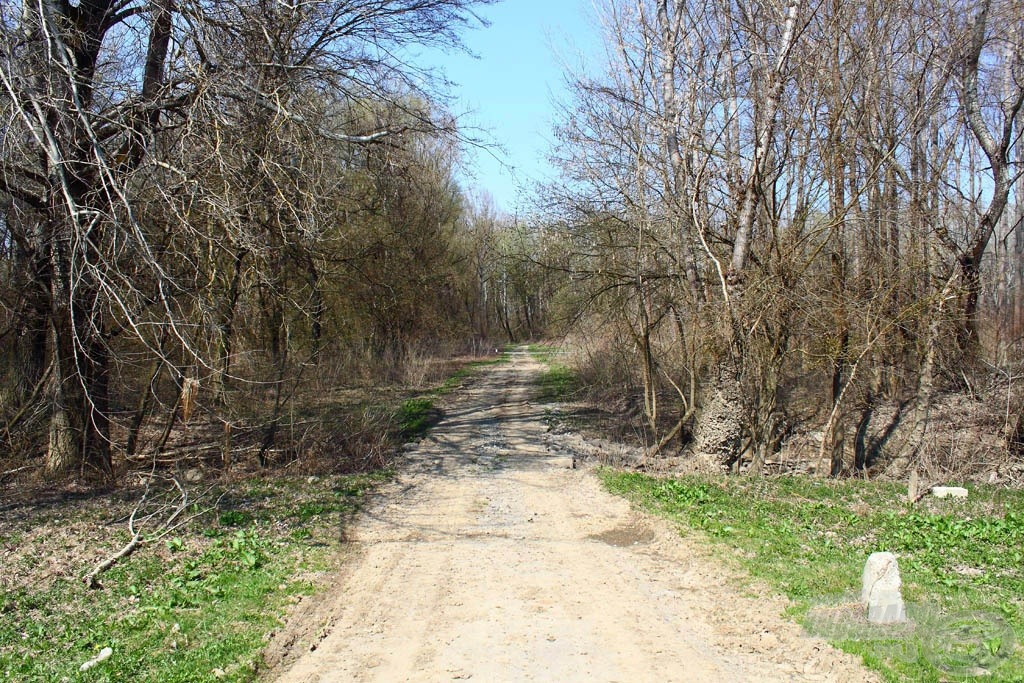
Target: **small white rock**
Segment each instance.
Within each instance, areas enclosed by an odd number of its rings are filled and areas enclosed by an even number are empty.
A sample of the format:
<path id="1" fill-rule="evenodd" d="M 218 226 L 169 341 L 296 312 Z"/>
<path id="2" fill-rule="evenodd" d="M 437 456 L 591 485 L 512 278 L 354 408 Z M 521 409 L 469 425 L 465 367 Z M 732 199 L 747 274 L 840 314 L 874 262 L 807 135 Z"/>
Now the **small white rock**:
<path id="1" fill-rule="evenodd" d="M 96 666 L 100 663 L 108 659 L 112 656 L 113 652 L 112 648 L 108 647 L 104 647 L 96 657 L 84 663 L 80 667 L 80 671 L 83 672 L 87 671 Z"/>
<path id="2" fill-rule="evenodd" d="M 932 495 L 938 498 L 968 498 L 968 489 L 961 487 L 953 487 L 935 486 L 930 489 Z"/>

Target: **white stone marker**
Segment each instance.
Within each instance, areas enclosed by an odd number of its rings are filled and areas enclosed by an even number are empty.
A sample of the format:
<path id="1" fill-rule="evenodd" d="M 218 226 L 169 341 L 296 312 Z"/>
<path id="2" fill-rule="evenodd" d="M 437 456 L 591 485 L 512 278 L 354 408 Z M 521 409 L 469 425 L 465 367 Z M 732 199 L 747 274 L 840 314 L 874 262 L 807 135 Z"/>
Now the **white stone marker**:
<path id="1" fill-rule="evenodd" d="M 896 556 L 888 552 L 880 552 L 871 554 L 865 566 L 863 576 L 862 601 L 867 605 L 869 622 L 877 624 L 901 623 L 906 621 L 906 611 L 901 592 L 901 580 Z"/>
<path id="2" fill-rule="evenodd" d="M 953 487 L 935 486 L 930 489 L 931 494 L 935 497 L 940 498 L 967 498 L 969 493 L 967 489 L 962 487 Z"/>

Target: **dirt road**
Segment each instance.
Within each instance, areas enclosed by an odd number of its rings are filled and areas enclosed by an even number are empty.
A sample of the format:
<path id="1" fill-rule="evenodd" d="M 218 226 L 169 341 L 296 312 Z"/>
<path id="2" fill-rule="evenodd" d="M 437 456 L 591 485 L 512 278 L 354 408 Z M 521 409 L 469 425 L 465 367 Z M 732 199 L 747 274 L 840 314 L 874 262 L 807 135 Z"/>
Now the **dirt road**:
<path id="1" fill-rule="evenodd" d="M 493 367 L 446 408 L 446 417 L 427 438 L 410 450 L 397 482 L 364 513 L 351 536 L 359 550 L 340 572 L 337 585 L 319 608 L 332 625 L 311 652 L 309 642 L 278 680 L 282 683 L 436 681 L 840 681 L 876 680 L 849 658 L 780 619 L 784 604 L 779 598 L 754 597 L 761 589 L 720 567 L 692 540 L 682 538 L 665 523 L 634 513 L 627 503 L 604 492 L 588 470 L 572 468 L 571 444 L 546 430 L 543 406 L 530 403 L 530 379 L 539 369 L 526 353 L 515 353 L 510 363 Z"/>

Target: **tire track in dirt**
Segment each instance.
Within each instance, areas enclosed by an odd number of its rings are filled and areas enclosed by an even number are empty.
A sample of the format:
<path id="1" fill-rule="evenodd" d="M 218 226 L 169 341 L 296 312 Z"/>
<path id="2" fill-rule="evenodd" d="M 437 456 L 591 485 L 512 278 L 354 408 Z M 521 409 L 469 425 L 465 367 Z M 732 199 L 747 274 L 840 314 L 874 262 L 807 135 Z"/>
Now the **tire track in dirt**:
<path id="1" fill-rule="evenodd" d="M 589 471 L 572 469 L 572 443 L 547 432 L 543 407 L 529 402 L 531 379 L 540 367 L 523 351 L 491 369 L 447 406 L 445 418 L 424 441 L 407 450 L 399 478 L 363 513 L 349 536 L 359 551 L 345 564 L 328 596 L 333 627 L 314 649 L 297 658 L 278 678 L 280 683 L 432 681 L 462 680 L 497 681 L 877 681 L 853 660 L 778 617 L 786 603 L 777 597 L 742 598 L 738 593 L 764 593 L 762 588 L 717 565 L 692 539 L 681 538 L 668 523 L 633 512 L 625 501 L 605 493 Z"/>

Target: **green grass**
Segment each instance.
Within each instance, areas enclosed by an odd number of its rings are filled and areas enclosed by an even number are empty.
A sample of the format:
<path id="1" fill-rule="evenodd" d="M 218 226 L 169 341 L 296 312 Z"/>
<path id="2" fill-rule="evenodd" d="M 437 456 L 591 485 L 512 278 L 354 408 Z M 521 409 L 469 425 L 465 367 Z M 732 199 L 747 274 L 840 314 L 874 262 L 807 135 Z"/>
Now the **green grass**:
<path id="1" fill-rule="evenodd" d="M 931 681 L 959 680 L 991 669 L 990 681 L 1024 681 L 1024 649 L 1013 644 L 1024 642 L 1024 492 L 973 486 L 968 501 L 926 499 L 913 508 L 904 503 L 905 488 L 892 484 L 868 482 L 824 482 L 803 478 L 656 478 L 640 474 L 605 470 L 601 475 L 608 489 L 702 533 L 710 542 L 733 550 L 722 555 L 735 558 L 750 574 L 764 580 L 796 601 L 792 613 L 809 629 L 864 657 L 865 663 L 883 673 L 888 680 Z M 913 634 L 872 631 L 856 618 L 835 623 L 821 617 L 830 607 L 850 601 L 859 591 L 861 571 L 869 553 L 883 550 L 897 553 L 910 617 L 917 625 Z"/>
<path id="2" fill-rule="evenodd" d="M 573 369 L 558 360 L 562 351 L 557 347 L 545 345 L 528 345 L 528 351 L 536 360 L 546 365 L 546 368 L 537 379 L 538 393 L 537 399 L 541 402 L 551 403 L 569 400 L 579 388 L 578 377 Z"/>
<path id="3" fill-rule="evenodd" d="M 369 475 L 255 480 L 224 493 L 218 509 L 194 520 L 167 539 L 148 544 L 101 576 L 102 590 L 88 590 L 76 575 L 49 581 L 24 581 L 0 597 L 0 681 L 149 681 L 170 683 L 255 680 L 267 634 L 277 628 L 290 597 L 313 592 L 317 574 L 333 568 L 343 526 L 359 506 L 363 495 L 390 474 L 383 472 Z M 76 515 L 97 516 L 97 535 L 111 531 L 105 545 L 125 543 L 128 534 L 101 522 L 112 510 L 97 500 L 75 511 Z M 79 672 L 80 665 L 96 656 L 105 647 L 113 648 L 113 656 L 86 672 Z M 86 551 L 81 574 L 102 554 Z M 44 519 L 34 523 L 43 525 L 55 523 Z"/>
<path id="4" fill-rule="evenodd" d="M 557 402 L 569 400 L 578 388 L 576 373 L 570 368 L 560 364 L 549 364 L 546 370 L 538 377 L 537 384 L 539 389 L 538 400 L 542 402 Z"/>
<path id="5" fill-rule="evenodd" d="M 400 405 L 397 415 L 400 434 L 404 440 L 410 440 L 423 436 L 433 425 L 436 420 L 436 413 L 433 400 L 425 397 L 409 398 Z"/>
<path id="6" fill-rule="evenodd" d="M 542 344 L 531 344 L 527 346 L 528 353 L 538 361 L 547 364 L 551 363 L 553 359 L 559 356 L 563 353 L 559 347 Z"/>

